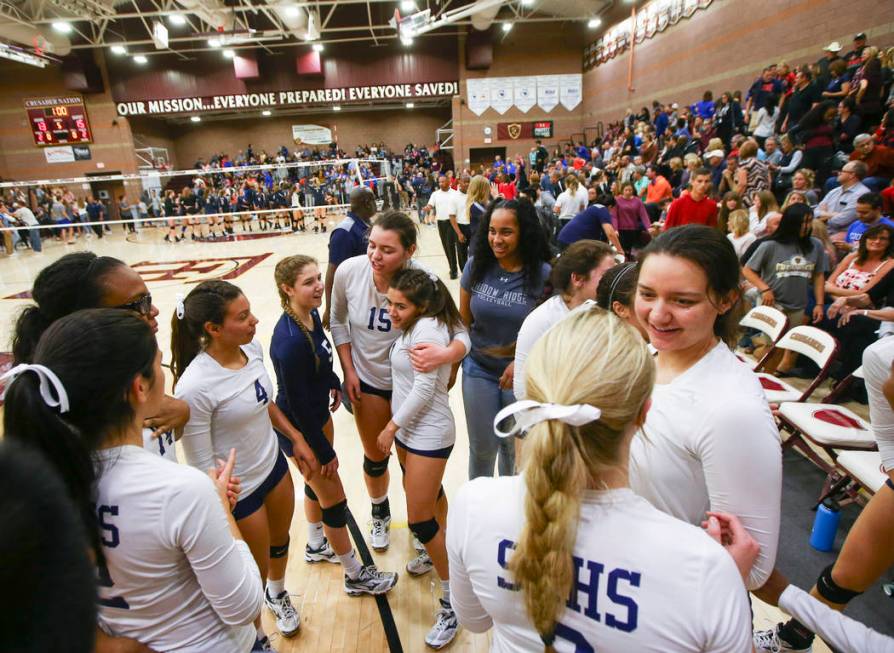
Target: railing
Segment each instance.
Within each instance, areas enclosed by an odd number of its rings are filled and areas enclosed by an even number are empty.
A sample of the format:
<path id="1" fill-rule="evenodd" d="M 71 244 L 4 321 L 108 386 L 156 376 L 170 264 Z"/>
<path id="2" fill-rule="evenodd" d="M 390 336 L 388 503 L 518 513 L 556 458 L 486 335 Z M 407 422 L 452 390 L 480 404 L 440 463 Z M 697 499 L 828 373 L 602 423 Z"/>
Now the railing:
<path id="1" fill-rule="evenodd" d="M 436 130 L 436 142 L 440 149 L 445 149 L 450 150 L 454 149 L 453 142 L 454 135 L 453 120 L 449 119 L 446 123 Z"/>

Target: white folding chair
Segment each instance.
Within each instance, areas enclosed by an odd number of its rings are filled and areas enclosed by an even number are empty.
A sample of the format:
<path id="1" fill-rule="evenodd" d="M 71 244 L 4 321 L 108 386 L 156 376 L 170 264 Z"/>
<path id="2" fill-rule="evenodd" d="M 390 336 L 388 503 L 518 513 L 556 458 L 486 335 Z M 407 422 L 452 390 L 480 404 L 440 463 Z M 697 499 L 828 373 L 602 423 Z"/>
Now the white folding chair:
<path id="1" fill-rule="evenodd" d="M 790 350 L 808 357 L 818 366 L 819 372 L 806 389 L 802 391 L 773 375 L 760 371 L 767 361 L 765 356 L 755 370 L 767 399 L 771 403 L 794 402 L 805 402 L 828 375 L 837 353 L 838 343 L 834 337 L 826 332 L 812 326 L 796 326 L 788 331 L 775 345 L 776 349 Z"/>
<path id="2" fill-rule="evenodd" d="M 748 354 L 736 354 L 740 359 L 754 370 L 772 353 L 776 344 L 785 332 L 788 325 L 788 318 L 784 313 L 770 306 L 759 305 L 751 309 L 739 322 L 740 326 L 757 330 L 767 336 L 771 344 L 760 360 Z"/>
<path id="3" fill-rule="evenodd" d="M 835 462 L 835 468 L 827 477 L 819 502 L 828 497 L 836 497 L 840 505 L 855 502 L 864 505 L 867 501 L 866 493 L 871 497 L 883 486 L 889 477 L 883 470 L 880 454 L 876 451 L 865 451 L 841 450 Z"/>
<path id="4" fill-rule="evenodd" d="M 844 399 L 853 384 L 855 379 L 864 379 L 862 365 L 846 377 L 837 383 L 833 387 L 824 399 L 824 403 L 831 404 L 838 403 Z"/>

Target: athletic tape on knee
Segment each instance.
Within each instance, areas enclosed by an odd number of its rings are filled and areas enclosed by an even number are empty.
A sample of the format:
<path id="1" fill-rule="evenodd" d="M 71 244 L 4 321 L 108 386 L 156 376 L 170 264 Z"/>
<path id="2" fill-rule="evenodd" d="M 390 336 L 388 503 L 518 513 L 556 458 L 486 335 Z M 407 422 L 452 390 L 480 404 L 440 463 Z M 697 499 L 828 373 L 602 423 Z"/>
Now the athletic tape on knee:
<path id="1" fill-rule="evenodd" d="M 829 565 L 820 575 L 817 581 L 817 592 L 825 599 L 836 604 L 846 604 L 852 599 L 861 594 L 863 592 L 850 590 L 840 586 L 832 579 L 832 570 L 834 565 Z"/>
<path id="2" fill-rule="evenodd" d="M 322 515 L 322 520 L 325 525 L 334 528 L 341 528 L 345 526 L 347 522 L 347 501 L 343 500 L 331 507 L 321 509 Z"/>
<path id="3" fill-rule="evenodd" d="M 380 477 L 384 475 L 388 468 L 388 457 L 380 461 L 374 461 L 364 455 L 363 469 L 365 473 L 371 477 Z"/>
<path id="4" fill-rule="evenodd" d="M 318 498 L 311 486 L 306 483 L 304 485 L 304 493 L 306 497 L 318 503 Z"/>
<path id="5" fill-rule="evenodd" d="M 278 546 L 270 546 L 269 553 L 271 559 L 276 559 L 286 557 L 288 553 L 289 545 L 289 540 L 287 539 L 286 543 L 282 545 Z"/>
<path id="6" fill-rule="evenodd" d="M 422 544 L 425 544 L 433 539 L 439 531 L 439 524 L 435 518 L 432 518 L 426 521 L 409 523 L 408 526 L 417 538 Z"/>

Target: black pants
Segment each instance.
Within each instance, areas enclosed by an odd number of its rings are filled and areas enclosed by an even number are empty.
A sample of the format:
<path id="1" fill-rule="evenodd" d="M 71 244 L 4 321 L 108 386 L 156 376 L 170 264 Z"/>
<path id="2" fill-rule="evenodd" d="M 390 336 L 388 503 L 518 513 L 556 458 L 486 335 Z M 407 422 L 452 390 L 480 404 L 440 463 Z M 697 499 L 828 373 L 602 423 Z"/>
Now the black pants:
<path id="1" fill-rule="evenodd" d="M 472 234 L 470 225 L 459 224 L 458 226 L 464 237 L 465 242 L 459 242 L 457 237 L 457 250 L 459 269 L 460 273 L 464 270 L 468 257 L 468 252 Z"/>
<path id="2" fill-rule="evenodd" d="M 449 220 L 437 220 L 437 225 L 441 242 L 447 258 L 451 276 L 457 276 L 458 240 L 456 234 Z"/>

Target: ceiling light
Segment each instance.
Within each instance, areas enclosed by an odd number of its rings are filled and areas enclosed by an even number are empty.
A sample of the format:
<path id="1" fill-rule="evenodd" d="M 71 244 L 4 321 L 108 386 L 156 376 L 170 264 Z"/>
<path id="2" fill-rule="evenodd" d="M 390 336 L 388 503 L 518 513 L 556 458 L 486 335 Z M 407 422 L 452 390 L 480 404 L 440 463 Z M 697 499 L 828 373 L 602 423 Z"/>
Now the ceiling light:
<path id="1" fill-rule="evenodd" d="M 284 11 L 287 16 L 291 18 L 295 18 L 299 17 L 301 12 L 300 8 L 296 5 L 287 5 Z"/>
<path id="2" fill-rule="evenodd" d="M 173 25 L 177 26 L 181 26 L 186 25 L 187 21 L 186 17 L 184 15 L 175 13 L 168 16 L 169 22 Z"/>
<path id="3" fill-rule="evenodd" d="M 590 19 L 587 24 L 587 28 L 593 29 L 597 28 L 601 25 L 602 21 L 600 18 L 596 17 L 591 19 Z"/>
<path id="4" fill-rule="evenodd" d="M 234 56 L 234 51 L 230 49 L 225 49 L 227 50 L 223 50 L 222 54 L 225 59 L 232 59 Z"/>
<path id="5" fill-rule="evenodd" d="M 535 0 L 521 0 L 521 5 L 527 7 L 529 7 L 533 5 Z"/>
<path id="6" fill-rule="evenodd" d="M 409 46 L 413 44 L 413 38 L 410 36 L 402 36 L 400 40 L 401 40 L 401 43 L 405 46 Z"/>
<path id="7" fill-rule="evenodd" d="M 269 110 L 263 110 L 262 112 L 262 116 L 268 117 L 272 115 L 272 112 Z"/>
<path id="8" fill-rule="evenodd" d="M 322 52 L 324 49 L 324 45 L 319 43 L 315 43 L 312 47 L 314 51 L 318 52 Z"/>
<path id="9" fill-rule="evenodd" d="M 414 0 L 402 0 L 400 7 L 401 11 L 406 13 L 415 12 L 417 8 Z"/>
<path id="10" fill-rule="evenodd" d="M 336 105 L 332 107 L 334 111 L 340 111 L 342 106 Z"/>
<path id="11" fill-rule="evenodd" d="M 513 26 L 514 25 L 510 22 L 505 22 L 501 25 L 503 32 L 507 33 L 512 30 Z"/>
<path id="12" fill-rule="evenodd" d="M 208 46 L 212 48 L 217 48 L 221 47 L 222 44 L 220 39 L 218 38 L 210 38 L 207 42 Z"/>
<path id="13" fill-rule="evenodd" d="M 110 49 L 113 54 L 118 55 L 126 55 L 127 51 L 126 47 L 122 45 L 112 45 Z"/>
<path id="14" fill-rule="evenodd" d="M 147 57 L 143 55 L 135 55 L 133 59 L 137 64 L 143 65 L 147 63 L 148 61 Z"/>
<path id="15" fill-rule="evenodd" d="M 201 117 L 199 116 L 191 116 L 190 118 L 191 122 L 197 123 L 201 121 Z"/>
<path id="16" fill-rule="evenodd" d="M 410 102 L 409 102 L 405 104 L 406 108 L 411 109 L 415 107 L 414 103 Z"/>
<path id="17" fill-rule="evenodd" d="M 72 27 L 68 22 L 60 21 L 52 22 L 52 26 L 55 31 L 65 34 L 71 33 Z"/>

